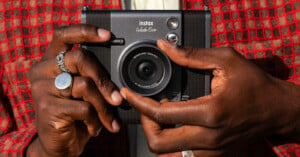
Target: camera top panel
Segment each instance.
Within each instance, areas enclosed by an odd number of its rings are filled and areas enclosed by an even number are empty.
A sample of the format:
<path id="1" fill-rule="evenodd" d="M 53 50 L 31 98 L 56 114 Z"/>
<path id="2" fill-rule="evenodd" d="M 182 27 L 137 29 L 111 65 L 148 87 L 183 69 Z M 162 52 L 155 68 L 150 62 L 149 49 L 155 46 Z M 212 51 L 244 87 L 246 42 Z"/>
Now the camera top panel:
<path id="1" fill-rule="evenodd" d="M 120 38 L 125 40 L 125 45 L 140 40 L 146 39 L 148 40 L 169 39 L 175 43 L 181 45 L 182 23 L 182 11 L 103 11 L 87 10 L 83 11 L 82 18 L 82 23 L 92 24 L 105 29 L 110 30 L 115 38 Z"/>

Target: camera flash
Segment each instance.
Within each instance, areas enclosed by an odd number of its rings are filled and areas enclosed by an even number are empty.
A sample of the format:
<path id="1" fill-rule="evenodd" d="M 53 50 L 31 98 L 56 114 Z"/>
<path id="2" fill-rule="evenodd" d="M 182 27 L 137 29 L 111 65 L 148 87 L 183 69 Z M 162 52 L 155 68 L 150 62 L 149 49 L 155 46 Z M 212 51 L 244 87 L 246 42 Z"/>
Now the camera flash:
<path id="1" fill-rule="evenodd" d="M 171 18 L 169 18 L 167 22 L 167 25 L 169 28 L 174 30 L 178 28 L 179 24 L 178 19 L 173 17 Z"/>

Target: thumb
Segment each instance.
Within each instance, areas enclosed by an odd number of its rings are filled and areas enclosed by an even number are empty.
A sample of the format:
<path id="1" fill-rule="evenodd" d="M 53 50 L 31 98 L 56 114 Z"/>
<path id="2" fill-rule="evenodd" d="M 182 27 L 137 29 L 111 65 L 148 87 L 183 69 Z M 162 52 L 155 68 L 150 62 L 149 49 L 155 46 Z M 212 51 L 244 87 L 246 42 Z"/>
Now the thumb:
<path id="1" fill-rule="evenodd" d="M 164 40 L 158 40 L 157 43 L 158 47 L 167 54 L 170 59 L 174 62 L 182 66 L 195 69 L 202 69 L 209 70 L 216 69 L 218 66 L 220 56 L 219 58 L 215 49 L 195 48 L 190 48 L 180 47 L 172 44 Z"/>

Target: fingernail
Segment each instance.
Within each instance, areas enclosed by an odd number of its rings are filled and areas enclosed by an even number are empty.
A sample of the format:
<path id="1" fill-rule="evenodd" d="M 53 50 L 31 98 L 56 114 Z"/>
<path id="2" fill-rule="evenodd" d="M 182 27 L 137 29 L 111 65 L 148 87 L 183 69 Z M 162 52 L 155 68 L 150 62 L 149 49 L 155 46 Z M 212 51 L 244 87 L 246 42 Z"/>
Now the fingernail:
<path id="1" fill-rule="evenodd" d="M 107 36 L 111 33 L 106 30 L 99 28 L 98 28 L 97 32 L 99 37 L 103 38 L 107 38 Z"/>
<path id="2" fill-rule="evenodd" d="M 102 127 L 100 127 L 96 134 L 97 137 L 100 133 L 102 129 Z"/>
<path id="3" fill-rule="evenodd" d="M 113 120 L 112 125 L 113 129 L 117 131 L 118 131 L 120 130 L 120 126 L 117 120 L 115 120 L 117 119 Z"/>
<path id="4" fill-rule="evenodd" d="M 126 96 L 124 92 L 122 91 L 120 92 L 123 98 L 126 99 Z"/>
<path id="5" fill-rule="evenodd" d="M 163 46 L 170 48 L 172 48 L 176 47 L 176 45 L 169 42 L 165 40 L 161 40 L 163 39 L 159 40 L 160 43 L 164 45 Z"/>
<path id="6" fill-rule="evenodd" d="M 116 103 L 121 103 L 123 98 L 120 93 L 116 90 L 112 92 L 111 96 L 112 100 Z"/>

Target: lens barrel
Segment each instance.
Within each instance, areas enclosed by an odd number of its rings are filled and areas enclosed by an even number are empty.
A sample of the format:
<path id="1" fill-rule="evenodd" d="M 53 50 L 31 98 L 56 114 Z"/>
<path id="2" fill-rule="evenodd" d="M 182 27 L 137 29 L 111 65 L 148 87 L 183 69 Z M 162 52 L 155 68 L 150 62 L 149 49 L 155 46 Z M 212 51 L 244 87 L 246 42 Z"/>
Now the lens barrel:
<path id="1" fill-rule="evenodd" d="M 172 68 L 171 63 L 169 59 L 156 45 L 155 41 L 141 41 L 132 44 L 125 49 L 119 63 L 120 72 L 119 70 L 121 80 L 124 86 L 139 94 L 146 96 L 152 96 L 162 91 L 168 84 L 171 78 L 172 72 Z"/>

